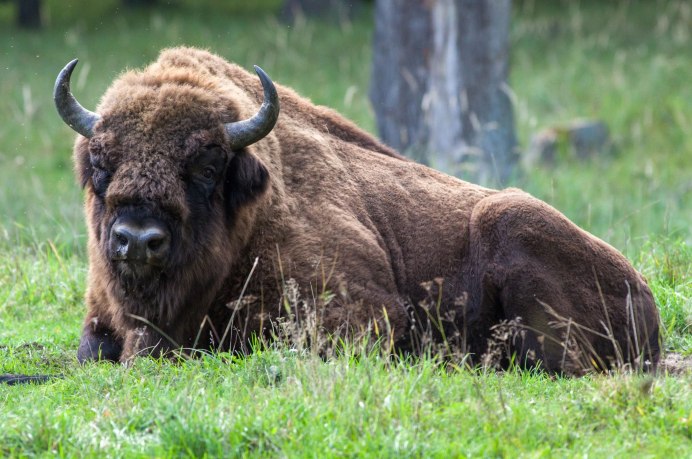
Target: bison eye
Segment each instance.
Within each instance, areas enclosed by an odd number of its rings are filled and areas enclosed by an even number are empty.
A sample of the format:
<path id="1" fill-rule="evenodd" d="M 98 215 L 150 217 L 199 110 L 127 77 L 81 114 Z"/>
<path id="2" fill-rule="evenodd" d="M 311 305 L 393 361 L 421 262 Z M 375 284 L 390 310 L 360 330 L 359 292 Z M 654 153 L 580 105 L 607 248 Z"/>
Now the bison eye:
<path id="1" fill-rule="evenodd" d="M 210 181 L 215 179 L 216 175 L 216 169 L 212 166 L 206 166 L 202 171 L 202 175 L 205 179 L 210 180 Z"/>
<path id="2" fill-rule="evenodd" d="M 92 174 L 92 182 L 94 190 L 97 195 L 101 196 L 105 195 L 107 189 L 110 182 L 111 174 L 106 170 L 94 167 Z"/>

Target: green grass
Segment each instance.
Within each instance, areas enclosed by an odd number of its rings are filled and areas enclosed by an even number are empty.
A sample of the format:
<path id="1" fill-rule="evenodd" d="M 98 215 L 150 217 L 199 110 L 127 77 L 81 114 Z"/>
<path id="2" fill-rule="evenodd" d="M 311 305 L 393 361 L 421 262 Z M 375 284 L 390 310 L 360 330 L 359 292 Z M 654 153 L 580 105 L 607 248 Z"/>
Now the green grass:
<path id="1" fill-rule="evenodd" d="M 544 374 L 527 372 L 487 373 L 447 368 L 431 358 L 392 364 L 376 355 L 350 354 L 326 363 L 313 355 L 274 350 L 257 352 L 244 359 L 228 359 L 220 354 L 176 365 L 142 358 L 131 367 L 94 365 L 73 369 L 67 379 L 43 386 L 0 388 L 6 415 L 0 421 L 0 455 L 34 455 L 140 457 L 314 456 L 432 457 L 529 456 L 540 457 L 581 455 L 619 457 L 679 456 L 689 452 L 692 435 L 692 396 L 689 376 L 680 378 L 624 377 L 594 377 L 554 380 Z"/>
<path id="2" fill-rule="evenodd" d="M 83 313 L 83 294 L 87 268 L 80 191 L 72 177 L 70 151 L 74 135 L 56 116 L 50 97 L 55 76 L 69 59 L 80 57 L 72 88 L 82 103 L 92 109 L 110 82 L 125 68 L 146 65 L 164 47 L 184 44 L 205 47 L 246 67 L 260 63 L 276 81 L 293 87 L 316 102 L 334 107 L 366 129 L 375 131 L 367 96 L 370 74 L 372 23 L 367 15 L 349 24 L 300 23 L 292 26 L 279 23 L 273 13 L 280 1 L 244 2 L 208 1 L 216 7 L 213 13 L 191 0 L 142 11 L 123 11 L 119 0 L 97 2 L 45 0 L 47 27 L 36 33 L 13 28 L 11 2 L 0 2 L 0 7 L 0 125 L 0 372 L 61 374 L 65 377 L 42 386 L 0 387 L 0 456 L 17 456 L 271 456 L 602 456 L 681 457 L 692 454 L 692 376 L 620 376 L 559 379 L 533 372 L 477 373 L 444 366 L 431 357 L 394 363 L 375 354 L 355 351 L 326 360 L 281 345 L 240 359 L 219 354 L 178 364 L 141 358 L 130 368 L 114 365 L 78 365 L 75 356 Z M 692 356 L 692 104 L 690 42 L 692 10 L 685 1 L 558 2 L 517 0 L 512 28 L 512 85 L 518 134 L 524 146 L 534 131 L 587 115 L 608 122 L 617 154 L 584 162 L 565 160 L 553 167 L 535 167 L 514 182 L 557 207 L 578 224 L 619 248 L 647 277 L 661 309 L 668 350 Z"/>

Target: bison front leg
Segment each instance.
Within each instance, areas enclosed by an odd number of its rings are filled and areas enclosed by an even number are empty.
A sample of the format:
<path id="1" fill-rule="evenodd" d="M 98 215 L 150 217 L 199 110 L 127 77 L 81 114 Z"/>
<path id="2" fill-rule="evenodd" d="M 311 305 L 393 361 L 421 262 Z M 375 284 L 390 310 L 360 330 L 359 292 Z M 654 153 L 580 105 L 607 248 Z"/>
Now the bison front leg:
<path id="1" fill-rule="evenodd" d="M 119 361 L 123 349 L 122 340 L 118 338 L 110 327 L 96 316 L 87 317 L 83 330 L 77 354 L 78 362 L 83 363 L 93 360 Z"/>
<path id="2" fill-rule="evenodd" d="M 480 201 L 474 209 L 471 224 L 471 239 L 476 247 L 474 264 L 478 281 L 476 297 L 488 308 L 494 308 L 492 315 L 500 319 L 519 321 L 512 341 L 517 359 L 528 365 L 539 364 L 551 371 L 579 372 L 594 368 L 602 370 L 624 364 L 646 367 L 647 360 L 654 367 L 659 357 L 659 315 L 651 292 L 642 277 L 619 252 L 604 242 L 580 229 L 555 209 L 523 192 L 507 190 Z"/>
<path id="3" fill-rule="evenodd" d="M 167 336 L 147 325 L 143 325 L 128 330 L 125 335 L 123 350 L 120 356 L 119 360 L 124 363 L 131 361 L 134 357 L 143 356 L 151 356 L 156 358 L 164 356 L 167 357 L 175 357 L 173 351 L 181 346 L 173 342 L 171 338 Z"/>

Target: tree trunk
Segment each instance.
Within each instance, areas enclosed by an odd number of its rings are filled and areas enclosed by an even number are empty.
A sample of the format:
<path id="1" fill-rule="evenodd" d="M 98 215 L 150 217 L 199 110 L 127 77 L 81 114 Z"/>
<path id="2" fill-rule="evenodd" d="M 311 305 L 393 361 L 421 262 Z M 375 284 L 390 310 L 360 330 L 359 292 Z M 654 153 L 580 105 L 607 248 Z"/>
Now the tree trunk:
<path id="1" fill-rule="evenodd" d="M 40 0 L 17 0 L 17 23 L 20 27 L 29 28 L 39 28 L 41 25 Z"/>
<path id="2" fill-rule="evenodd" d="M 140 7 L 149 6 L 153 5 L 157 3 L 157 0 L 123 0 L 122 3 L 127 7 Z"/>
<path id="3" fill-rule="evenodd" d="M 375 111 L 379 132 L 383 141 L 415 159 L 451 173 L 486 184 L 503 185 L 516 165 L 516 138 L 514 132 L 512 108 L 507 86 L 509 46 L 508 40 L 511 0 L 434 0 L 415 2 L 400 0 L 376 0 L 376 10 L 372 85 L 370 95 Z"/>

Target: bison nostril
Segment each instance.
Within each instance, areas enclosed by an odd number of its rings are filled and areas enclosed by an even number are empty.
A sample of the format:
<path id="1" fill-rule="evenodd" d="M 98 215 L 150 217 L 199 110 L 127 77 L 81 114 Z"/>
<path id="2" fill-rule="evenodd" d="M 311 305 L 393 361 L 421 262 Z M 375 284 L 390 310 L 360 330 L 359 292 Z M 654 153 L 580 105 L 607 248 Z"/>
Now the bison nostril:
<path id="1" fill-rule="evenodd" d="M 116 232 L 115 236 L 117 243 L 121 246 L 127 246 L 129 242 L 128 238 L 125 235 L 117 233 Z"/>
<path id="2" fill-rule="evenodd" d="M 153 239 L 148 242 L 147 246 L 149 250 L 156 251 L 163 244 L 163 240 L 161 239 Z"/>
<path id="3" fill-rule="evenodd" d="M 168 243 L 169 237 L 166 231 L 156 228 L 158 229 L 150 229 L 147 233 L 143 238 L 144 242 L 146 243 L 146 247 L 150 254 L 159 255 L 166 251 Z"/>
<path id="4" fill-rule="evenodd" d="M 167 255 L 169 246 L 170 236 L 169 231 L 158 225 L 152 225 L 144 229 L 141 236 L 141 243 L 145 248 L 146 254 L 146 258 L 149 263 L 156 264 L 160 263 L 165 256 Z"/>

